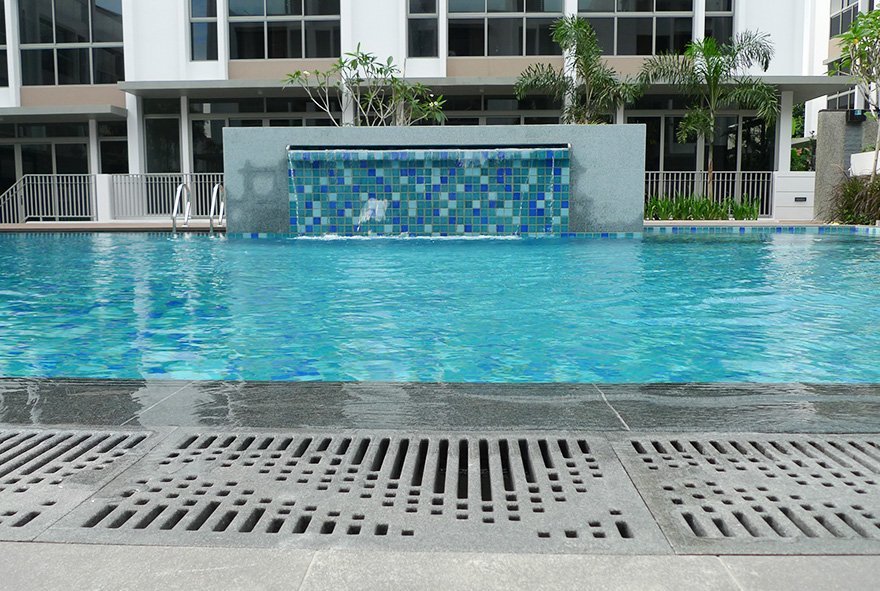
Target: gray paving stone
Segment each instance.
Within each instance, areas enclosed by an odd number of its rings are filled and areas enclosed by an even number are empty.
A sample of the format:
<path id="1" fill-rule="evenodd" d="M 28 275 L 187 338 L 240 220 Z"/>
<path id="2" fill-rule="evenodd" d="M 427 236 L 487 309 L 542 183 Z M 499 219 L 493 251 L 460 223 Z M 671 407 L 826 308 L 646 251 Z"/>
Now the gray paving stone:
<path id="1" fill-rule="evenodd" d="M 494 552 L 658 554 L 671 550 L 605 440 L 560 432 L 551 437 L 503 433 L 304 432 L 178 432 L 151 454 L 40 537 L 41 541 L 168 545 L 283 546 L 306 548 L 490 551 Z"/>
<path id="2" fill-rule="evenodd" d="M 731 556 L 721 558 L 732 577 L 743 591 L 802 591 L 806 589 L 820 589 L 824 591 L 845 591 L 875 589 L 880 585 L 880 557 L 873 556 L 809 557 L 741 557 Z"/>
<path id="3" fill-rule="evenodd" d="M 137 413 L 137 423 L 145 426 L 166 425 L 228 428 L 232 427 L 281 429 L 286 428 L 504 430 L 620 430 L 622 425 L 591 384 L 485 384 L 270 382 L 193 382 L 182 391 L 160 405 Z"/>
<path id="4" fill-rule="evenodd" d="M 730 434 L 656 434 L 615 437 L 614 448 L 676 552 L 699 554 L 880 554 L 880 437 L 859 435 L 841 436 Z"/>
<path id="5" fill-rule="evenodd" d="M 0 543 L 0 571 L 5 589 L 20 591 L 65 591 L 73 589 L 84 591 L 141 591 L 145 590 L 180 591 L 207 589 L 214 591 L 290 591 L 298 588 L 312 559 L 312 553 L 293 550 L 269 550 L 205 548 L 118 547 L 86 545 L 23 543 Z"/>
<path id="6" fill-rule="evenodd" d="M 811 433 L 880 433 L 880 387 L 874 385 L 747 384 L 645 384 L 611 385 L 599 384 L 599 388 L 632 429 L 638 431 L 719 431 Z"/>
<path id="7" fill-rule="evenodd" d="M 433 553 L 429 554 L 372 553 L 358 553 L 342 551 L 319 551 L 301 587 L 301 591 L 335 590 L 358 591 L 436 590 L 441 591 L 582 591 L 586 589 L 658 591 L 706 591 L 739 590 L 718 559 L 711 557 L 687 557 L 518 555 Z"/>
<path id="8" fill-rule="evenodd" d="M 37 426 L 58 425 L 101 426 L 117 426 L 143 411 L 166 400 L 184 387 L 188 382 L 170 381 L 116 380 L 64 379 L 32 379 L 0 378 L 0 423 Z"/>

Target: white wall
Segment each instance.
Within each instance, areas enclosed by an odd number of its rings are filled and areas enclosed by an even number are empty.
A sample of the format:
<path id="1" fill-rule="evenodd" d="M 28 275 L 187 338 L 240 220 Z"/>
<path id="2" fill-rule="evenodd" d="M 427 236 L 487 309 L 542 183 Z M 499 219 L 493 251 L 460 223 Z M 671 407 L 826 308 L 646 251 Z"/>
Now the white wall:
<path id="1" fill-rule="evenodd" d="M 831 0 L 735 0 L 735 31 L 740 32 L 747 30 L 757 30 L 769 34 L 775 48 L 775 56 L 766 75 L 783 76 L 796 76 L 809 74 L 805 65 L 805 48 L 811 45 L 807 30 L 807 23 L 813 21 L 809 13 L 814 1 L 826 2 Z M 760 68 L 753 73 L 760 74 Z"/>
<path id="2" fill-rule="evenodd" d="M 123 0 L 123 18 L 127 81 L 158 81 L 227 79 L 226 58 L 227 52 L 225 15 L 227 11 L 226 0 L 218 0 L 218 30 L 221 40 L 219 44 L 220 59 L 212 62 L 190 62 L 188 14 L 188 2 L 180 0 Z"/>

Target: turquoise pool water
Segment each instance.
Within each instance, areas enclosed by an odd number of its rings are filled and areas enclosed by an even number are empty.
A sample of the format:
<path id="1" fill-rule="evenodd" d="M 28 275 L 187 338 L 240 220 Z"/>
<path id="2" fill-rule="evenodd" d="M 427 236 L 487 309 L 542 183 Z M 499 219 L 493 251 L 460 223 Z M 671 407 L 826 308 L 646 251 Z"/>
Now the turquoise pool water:
<path id="1" fill-rule="evenodd" d="M 662 236 L 613 240 L 257 240 L 157 235 L 0 235 L 0 376 L 286 380 L 546 382 L 880 382 L 880 239 L 808 235 Z"/>

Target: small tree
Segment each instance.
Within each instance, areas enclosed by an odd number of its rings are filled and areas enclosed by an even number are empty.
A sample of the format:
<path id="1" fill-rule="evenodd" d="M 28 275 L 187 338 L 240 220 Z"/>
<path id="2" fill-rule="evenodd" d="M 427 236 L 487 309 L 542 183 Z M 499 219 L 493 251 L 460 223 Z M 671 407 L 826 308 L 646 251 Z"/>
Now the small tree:
<path id="1" fill-rule="evenodd" d="M 721 110 L 740 107 L 755 110 L 760 119 L 769 122 L 775 119 L 779 111 L 779 98 L 774 88 L 744 73 L 757 64 L 764 71 L 768 70 L 774 51 L 768 35 L 747 31 L 736 36 L 730 44 L 720 44 L 713 38 L 709 37 L 689 44 L 683 55 L 665 54 L 652 57 L 645 62 L 639 79 L 645 84 L 664 82 L 670 84 L 693 100 L 677 130 L 677 139 L 682 143 L 694 138 L 715 141 L 717 117 Z M 714 154 L 710 148 L 708 158 L 708 197 L 713 196 Z"/>
<path id="2" fill-rule="evenodd" d="M 362 51 L 359 44 L 355 51 L 344 55 L 327 70 L 297 71 L 287 76 L 284 81 L 284 87 L 297 86 L 303 89 L 314 104 L 329 116 L 335 126 L 343 125 L 333 114 L 334 107 L 337 103 L 343 111 L 354 110 L 354 126 L 408 126 L 423 121 L 439 123 L 445 119 L 442 109 L 445 102 L 442 96 L 434 96 L 430 89 L 419 83 L 414 84 L 407 81 L 391 56 L 383 61 L 373 54 Z"/>
<path id="3" fill-rule="evenodd" d="M 880 9 L 861 14 L 856 18 L 849 30 L 841 36 L 841 54 L 840 69 L 849 72 L 857 81 L 859 87 L 875 117 L 880 113 Z M 877 139 L 875 143 L 871 183 L 873 184 L 877 176 L 878 159 L 880 159 L 880 121 L 878 121 Z"/>
<path id="4" fill-rule="evenodd" d="M 535 64 L 528 67 L 520 76 L 515 86 L 515 92 L 518 99 L 533 91 L 540 91 L 550 94 L 557 100 L 564 101 L 562 119 L 564 123 L 588 124 L 604 122 L 606 115 L 622 103 L 635 100 L 641 93 L 641 85 L 628 79 L 621 81 L 614 70 L 605 63 L 594 31 L 585 19 L 573 15 L 559 18 L 552 27 L 553 40 L 561 47 L 566 57 L 564 66 L 558 69 L 548 64 Z"/>

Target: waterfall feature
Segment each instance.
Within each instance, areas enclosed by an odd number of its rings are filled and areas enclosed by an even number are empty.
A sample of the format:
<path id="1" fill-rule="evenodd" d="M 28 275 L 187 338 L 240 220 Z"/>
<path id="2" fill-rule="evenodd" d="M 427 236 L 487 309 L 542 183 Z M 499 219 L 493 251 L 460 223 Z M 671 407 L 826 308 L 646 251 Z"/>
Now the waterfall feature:
<path id="1" fill-rule="evenodd" d="M 289 147 L 290 232 L 300 236 L 533 236 L 560 235 L 568 233 L 570 181 L 570 149 L 566 147 L 537 147 L 488 149 L 457 149 L 435 148 L 391 150 L 385 149 L 351 149 L 305 150 Z"/>

